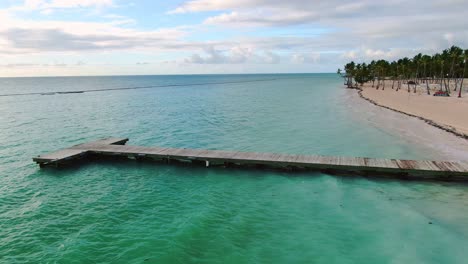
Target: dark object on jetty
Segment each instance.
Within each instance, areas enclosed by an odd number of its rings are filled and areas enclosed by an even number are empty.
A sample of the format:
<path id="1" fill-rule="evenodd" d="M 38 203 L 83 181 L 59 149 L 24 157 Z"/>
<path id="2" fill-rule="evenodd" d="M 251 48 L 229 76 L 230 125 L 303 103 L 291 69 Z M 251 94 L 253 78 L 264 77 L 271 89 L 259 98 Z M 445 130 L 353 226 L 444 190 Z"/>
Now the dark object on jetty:
<path id="1" fill-rule="evenodd" d="M 263 168 L 305 169 L 323 171 L 327 173 L 351 173 L 365 175 L 385 176 L 389 175 L 400 178 L 432 179 L 449 181 L 460 180 L 468 180 L 468 161 L 457 162 L 441 161 L 423 161 L 388 159 L 379 159 L 352 157 L 339 157 L 308 155 L 299 155 L 264 153 L 193 149 L 182 149 L 159 147 L 126 146 L 127 138 L 109 138 L 93 142 L 81 144 L 65 149 L 33 158 L 41 167 L 64 165 L 82 158 L 95 158 L 105 156 L 133 158 L 137 160 L 146 159 L 151 159 L 169 162 L 170 160 L 186 162 L 200 163 L 208 167 L 212 165 L 233 166 L 239 166 Z"/>

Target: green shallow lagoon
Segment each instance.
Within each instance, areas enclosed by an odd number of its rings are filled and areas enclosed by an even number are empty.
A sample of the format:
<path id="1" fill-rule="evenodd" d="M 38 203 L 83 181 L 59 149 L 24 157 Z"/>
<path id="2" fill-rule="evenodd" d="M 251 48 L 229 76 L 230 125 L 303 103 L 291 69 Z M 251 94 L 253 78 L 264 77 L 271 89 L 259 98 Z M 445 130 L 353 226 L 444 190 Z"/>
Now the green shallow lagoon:
<path id="1" fill-rule="evenodd" d="M 240 82 L 221 85 L 214 84 L 73 94 L 0 97 L 0 178 L 0 263 L 464 263 L 468 255 L 468 186 L 463 184 L 413 182 L 355 177 L 339 177 L 313 172 L 303 173 L 176 166 L 153 163 L 121 162 L 98 162 L 60 170 L 47 169 L 41 170 L 31 161 L 32 157 L 41 153 L 108 136 L 130 137 L 130 144 L 268 152 L 423 159 L 439 157 L 436 149 L 415 142 L 373 122 L 372 111 L 349 103 L 350 92 L 342 88 L 342 81 L 333 74 L 305 74 L 296 75 L 137 76 L 0 79 L 0 93 L 63 91 L 173 84 Z M 243 82 L 261 79 L 270 80 L 262 82 Z"/>

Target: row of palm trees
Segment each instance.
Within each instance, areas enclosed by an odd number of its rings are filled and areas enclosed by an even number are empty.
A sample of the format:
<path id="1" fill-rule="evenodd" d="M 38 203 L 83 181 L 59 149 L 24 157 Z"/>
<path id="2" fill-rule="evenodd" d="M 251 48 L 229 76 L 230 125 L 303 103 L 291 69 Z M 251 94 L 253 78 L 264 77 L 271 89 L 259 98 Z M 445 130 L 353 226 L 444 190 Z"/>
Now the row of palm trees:
<path id="1" fill-rule="evenodd" d="M 426 94 L 430 94 L 430 84 L 436 84 L 440 91 L 444 91 L 448 96 L 453 92 L 458 92 L 458 97 L 461 97 L 464 78 L 468 77 L 467 65 L 468 57 L 468 49 L 464 50 L 456 46 L 451 47 L 433 55 L 424 55 L 420 53 L 412 58 L 402 58 L 391 62 L 384 60 L 371 61 L 369 64 L 352 62 L 348 63 L 344 66 L 344 72 L 338 68 L 338 73 L 343 77 L 348 88 L 355 88 L 368 82 L 372 82 L 372 87 L 376 87 L 376 89 L 385 89 L 386 80 L 392 83 L 391 89 L 401 90 L 403 84 L 406 84 L 409 93 L 412 87 L 415 93 L 418 85 L 425 84 Z"/>

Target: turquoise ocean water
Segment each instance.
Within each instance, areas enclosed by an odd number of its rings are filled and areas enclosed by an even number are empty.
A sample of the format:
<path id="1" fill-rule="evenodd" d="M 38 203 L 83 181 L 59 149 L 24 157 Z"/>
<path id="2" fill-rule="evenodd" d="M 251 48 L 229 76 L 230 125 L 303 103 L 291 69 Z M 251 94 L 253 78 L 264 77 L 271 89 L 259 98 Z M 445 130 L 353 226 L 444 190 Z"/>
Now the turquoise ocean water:
<path id="1" fill-rule="evenodd" d="M 0 94 L 39 93 L 141 87 L 149 88 L 46 95 L 0 96 L 0 263 L 465 263 L 468 258 L 468 185 L 458 184 L 341 177 L 312 172 L 307 173 L 175 166 L 154 163 L 122 162 L 96 162 L 73 168 L 40 170 L 30 159 L 38 154 L 109 136 L 130 137 L 129 144 L 247 151 L 421 159 L 433 158 L 436 151 L 369 123 L 368 118 L 372 113 L 349 104 L 349 93 L 335 74 L 298 74 L 288 75 L 123 76 L 117 77 L 0 78 Z"/>

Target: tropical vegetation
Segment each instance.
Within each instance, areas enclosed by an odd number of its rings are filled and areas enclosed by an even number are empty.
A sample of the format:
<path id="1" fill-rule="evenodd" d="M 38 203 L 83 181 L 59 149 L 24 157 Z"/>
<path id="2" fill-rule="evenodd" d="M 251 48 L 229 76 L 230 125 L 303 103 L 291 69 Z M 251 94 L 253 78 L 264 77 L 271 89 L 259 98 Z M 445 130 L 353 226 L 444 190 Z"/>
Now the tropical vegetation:
<path id="1" fill-rule="evenodd" d="M 390 62 L 385 60 L 374 60 L 369 63 L 356 63 L 352 61 L 348 63 L 344 66 L 344 71 L 338 68 L 338 73 L 343 77 L 348 88 L 357 88 L 365 83 L 372 82 L 372 87 L 379 89 L 385 89 L 385 84 L 390 85 L 392 89 L 399 90 L 405 86 L 408 92 L 412 91 L 416 93 L 417 87 L 423 87 L 428 94 L 437 87 L 438 92 L 443 92 L 448 95 L 455 91 L 461 97 L 464 79 L 468 77 L 467 65 L 468 55 L 468 49 L 463 49 L 457 46 L 453 46 L 433 55 L 424 55 L 420 53 L 411 58 L 406 57 L 396 60 Z"/>

